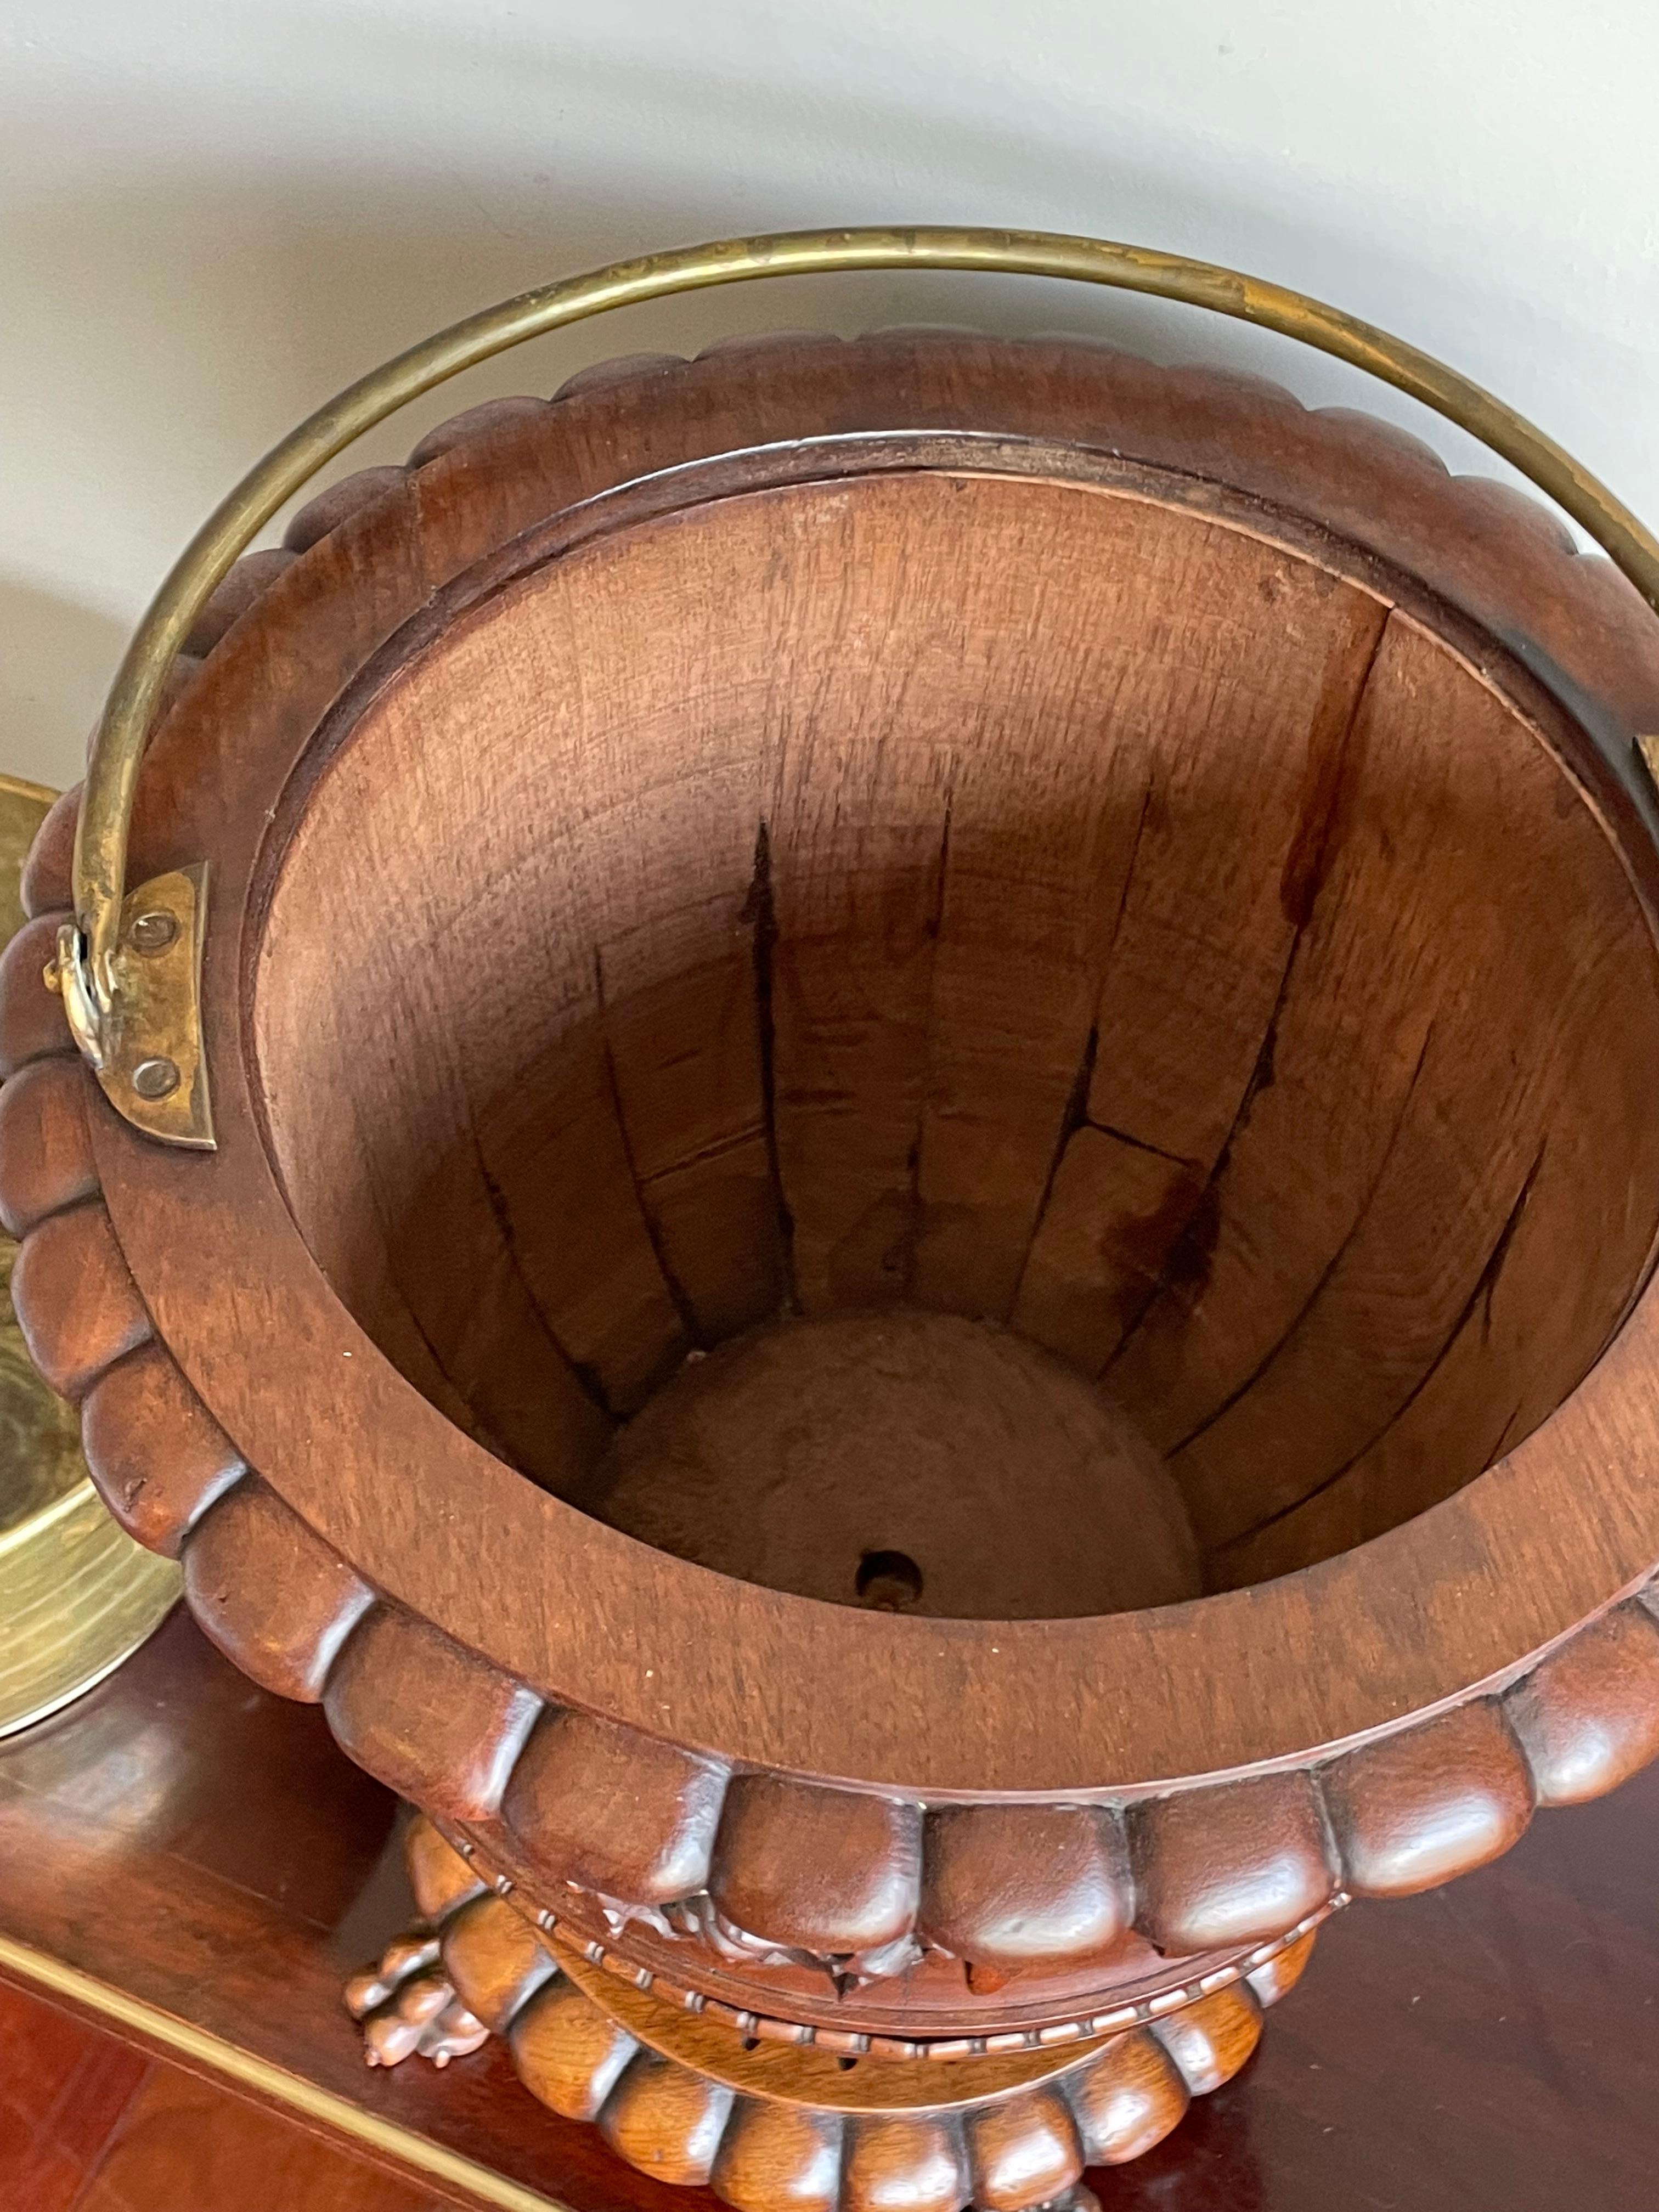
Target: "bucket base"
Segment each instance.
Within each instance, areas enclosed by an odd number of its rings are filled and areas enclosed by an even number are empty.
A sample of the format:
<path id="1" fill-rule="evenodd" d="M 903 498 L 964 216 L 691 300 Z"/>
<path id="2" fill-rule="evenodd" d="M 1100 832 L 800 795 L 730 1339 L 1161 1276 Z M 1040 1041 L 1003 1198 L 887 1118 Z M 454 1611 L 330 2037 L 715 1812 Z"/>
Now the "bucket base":
<path id="1" fill-rule="evenodd" d="M 595 2122 L 617 2155 L 658 2181 L 709 2188 L 738 2212 L 757 2212 L 781 2203 L 854 2212 L 1098 2212 L 1080 2177 L 1086 2167 L 1126 2163 L 1150 2150 L 1180 2123 L 1193 2097 L 1218 2088 L 1243 2068 L 1260 2039 L 1262 2010 L 1294 1985 L 1311 1949 L 1311 1934 L 1267 1968 L 1128 2032 L 1070 2043 L 898 2060 L 763 2041 L 654 1992 L 649 1972 L 632 1976 L 513 1901 L 513 1883 L 451 1848 L 422 1815 L 410 1828 L 406 1847 L 417 1895 L 432 1916 L 347 1985 L 347 2006 L 362 2022 L 370 2064 L 395 2064 L 417 2054 L 441 2066 L 501 2034 L 531 2093 L 564 2118 Z"/>
<path id="2" fill-rule="evenodd" d="M 833 1319 L 778 1318 L 688 1362 L 617 1437 L 579 1502 L 599 1517 L 652 1546 L 730 1576 L 831 1602 L 956 1618 L 1000 1619 L 1095 1616 L 1201 1595 L 1200 1560 L 1176 1484 L 1130 1418 L 1055 1355 L 1002 1328 L 951 1314 L 896 1308 Z"/>

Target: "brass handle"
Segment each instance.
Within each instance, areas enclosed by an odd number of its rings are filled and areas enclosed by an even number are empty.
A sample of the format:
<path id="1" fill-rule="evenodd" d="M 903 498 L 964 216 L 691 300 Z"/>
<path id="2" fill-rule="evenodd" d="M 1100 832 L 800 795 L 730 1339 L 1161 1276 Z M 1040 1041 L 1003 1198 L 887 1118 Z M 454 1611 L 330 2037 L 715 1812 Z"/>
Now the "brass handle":
<path id="1" fill-rule="evenodd" d="M 125 1117 L 167 1141 L 212 1147 L 204 1070 L 189 1114 L 176 1105 L 158 1116 L 131 1084 L 131 1071 L 155 1064 L 145 1006 L 161 965 L 123 960 L 121 935 L 129 830 L 139 766 L 165 675 L 204 604 L 258 530 L 331 459 L 395 410 L 461 371 L 530 338 L 623 306 L 731 283 L 777 276 L 899 268 L 977 270 L 1066 278 L 1158 295 L 1246 320 L 1300 340 L 1378 376 L 1479 438 L 1549 496 L 1600 544 L 1650 606 L 1659 614 L 1659 542 L 1609 491 L 1545 434 L 1482 388 L 1418 349 L 1335 308 L 1225 268 L 1121 243 L 1042 232 L 924 227 L 805 231 L 714 242 L 620 263 L 537 289 L 455 323 L 361 378 L 298 425 L 240 482 L 190 542 L 143 618 L 118 669 L 94 739 L 78 822 L 74 871 L 76 921 L 63 929 L 55 973 L 77 1042 Z"/>

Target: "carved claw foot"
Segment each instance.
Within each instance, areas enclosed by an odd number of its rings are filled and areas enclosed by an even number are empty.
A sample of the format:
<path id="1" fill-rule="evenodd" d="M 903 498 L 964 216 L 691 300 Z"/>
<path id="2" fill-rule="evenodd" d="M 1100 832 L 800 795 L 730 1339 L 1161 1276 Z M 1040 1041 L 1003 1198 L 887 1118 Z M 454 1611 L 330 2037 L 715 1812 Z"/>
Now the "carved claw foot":
<path id="1" fill-rule="evenodd" d="M 367 2063 L 372 2066 L 394 2066 L 414 2054 L 425 2057 L 440 2068 L 480 2048 L 489 2032 L 459 1997 L 441 1969 L 439 1938 L 428 1929 L 416 1929 L 398 1936 L 385 1949 L 377 1966 L 351 1977 L 344 1991 L 346 2007 L 362 2027 Z"/>

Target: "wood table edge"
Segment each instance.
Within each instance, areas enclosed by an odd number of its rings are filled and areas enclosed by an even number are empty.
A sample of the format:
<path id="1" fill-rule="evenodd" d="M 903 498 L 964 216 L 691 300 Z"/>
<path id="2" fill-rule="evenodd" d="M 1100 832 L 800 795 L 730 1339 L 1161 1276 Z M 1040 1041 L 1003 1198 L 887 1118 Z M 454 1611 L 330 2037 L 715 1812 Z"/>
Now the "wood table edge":
<path id="1" fill-rule="evenodd" d="M 537 2191 L 381 2116 L 363 2110 L 339 2094 L 314 2084 L 269 2059 L 259 2057 L 0 1930 L 0 1979 L 92 2017 L 121 2038 L 296 2117 L 311 2130 L 333 2141 L 345 2137 L 375 2163 L 457 2195 L 465 2203 L 502 2208 L 502 2212 L 572 2212 L 562 2201 Z"/>

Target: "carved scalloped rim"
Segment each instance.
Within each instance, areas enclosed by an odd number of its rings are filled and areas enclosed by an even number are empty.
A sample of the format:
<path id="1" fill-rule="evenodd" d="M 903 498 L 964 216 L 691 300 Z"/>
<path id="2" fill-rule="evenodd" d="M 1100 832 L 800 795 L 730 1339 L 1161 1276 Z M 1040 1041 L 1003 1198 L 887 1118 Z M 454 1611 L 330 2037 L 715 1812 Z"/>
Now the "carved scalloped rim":
<path id="1" fill-rule="evenodd" d="M 1566 1652 L 1575 1650 L 1582 1640 L 1595 1638 L 1601 1622 L 1626 1607 L 1635 1608 L 1635 1617 L 1650 1618 L 1655 1624 L 1654 1659 L 1656 1690 L 1659 1692 L 1659 1582 L 1650 1582 L 1640 1594 L 1587 1623 L 1571 1638 L 1528 1668 L 1519 1668 L 1500 1692 L 1468 1703 L 1489 1702 L 1504 1725 L 1504 1739 L 1512 1749 L 1517 1773 L 1524 1778 L 1533 1803 L 1549 1802 L 1547 1792 L 1542 1786 L 1519 1736 L 1507 1723 L 1507 1708 L 1522 1696 L 1535 1698 L 1539 1682 L 1547 1684 L 1554 1662 Z M 1329 1807 L 1322 1778 L 1340 1761 L 1350 1781 L 1346 1795 L 1351 1802 L 1355 1796 L 1355 1784 L 1363 1784 L 1366 1765 L 1373 1755 L 1390 1752 L 1407 1735 L 1433 1729 L 1445 1716 L 1437 1714 L 1426 1718 L 1407 1721 L 1398 1729 L 1358 1748 L 1310 1761 L 1304 1770 L 1317 1802 L 1324 1808 L 1331 1844 L 1330 1907 L 1344 1899 L 1344 1893 L 1351 1877 L 1340 1838 L 1329 1823 Z M 187 1512 L 179 1533 L 180 1547 L 188 1563 L 197 1516 L 224 1497 L 240 1495 L 249 1484 L 261 1484 L 258 1475 L 249 1472 L 228 1491 L 221 1490 L 203 1499 L 195 1512 Z M 219 1595 L 212 1630 L 216 1640 L 234 1657 L 236 1654 L 237 1593 L 228 1592 Z M 1650 1740 L 1639 1741 L 1640 1756 L 1632 1758 L 1627 1765 L 1616 1759 L 1608 1763 L 1603 1786 L 1609 1789 L 1634 1771 L 1658 1747 Z M 321 1634 L 336 1644 L 336 1649 L 326 1654 L 319 1653 L 318 1686 L 315 1694 L 321 1696 L 327 1674 L 351 1639 L 349 1636 L 337 1637 L 331 1621 Z M 1157 1802 L 1157 1797 L 1139 1800 L 1118 1796 L 1103 1800 L 1132 1819 L 1138 1804 Z M 1194 1784 L 1194 1788 L 1213 1789 L 1218 1792 L 1249 1784 L 1247 1780 Z M 1309 1923 L 1304 1917 L 1292 1931 L 1279 1931 L 1290 1941 Z M 1495 1853 L 1487 1849 L 1468 1862 L 1470 1866 L 1483 1863 Z M 295 1593 L 295 1614 L 304 1612 L 304 1594 Z M 370 1615 L 359 1605 L 354 1608 L 352 1624 Z M 1431 1826 L 1436 1817 L 1432 1805 L 1425 1808 L 1423 1820 Z M 112 1361 L 94 1378 L 89 1389 L 118 1362 Z M 758 2016 L 733 2014 L 734 2022 L 754 2021 Z M 615 1947 L 615 1957 L 625 1957 L 625 1940 Z M 1468 1869 L 1459 1865 L 1447 1869 L 1442 1879 Z M 598 1947 L 605 1952 L 606 1963 L 612 1963 L 612 1947 Z M 1586 1712 L 1586 1726 L 1596 1726 L 1597 1716 Z M 151 1358 L 155 1356 L 155 1339 L 146 1340 Z M 1080 2027 L 1074 2025 L 1063 2029 L 1064 2033 L 1081 2033 Z M 1507 1838 L 1504 1848 L 1518 1838 L 1519 1829 Z M 744 2033 L 760 2033 L 757 2025 L 744 2026 Z M 825 1789 L 825 1784 L 803 1784 L 802 1788 Z M 924 1821 L 924 1855 L 927 1849 L 927 1824 Z M 357 1747 L 357 1756 L 364 1758 L 363 1747 Z M 1165 2001 L 1162 1996 L 1154 2002 L 1161 2007 Z M 329 1554 L 338 1568 L 337 1554 Z M 1096 2027 L 1091 2032 L 1104 2032 L 1103 2027 Z M 1098 2015 L 1103 2023 L 1111 2015 Z M 1080 1815 L 1089 1808 L 1079 1805 Z M 641 1970 L 628 1968 L 631 1976 Z M 1322 1909 L 1314 1918 L 1324 1917 Z M 810 1872 L 804 1874 L 804 1880 L 810 1881 Z M 653 1749 L 660 1757 L 660 1746 Z M 1158 1797 L 1175 1793 L 1159 1792 Z"/>
<path id="2" fill-rule="evenodd" d="M 562 1972 L 514 1976 L 520 1993 L 503 2009 L 497 1988 L 470 1987 L 465 1923 L 507 1893 L 499 1880 L 459 1893 L 452 1883 L 446 1908 L 435 1917 L 447 1974 L 463 2004 L 498 2015 L 494 2023 L 533 2094 L 536 2068 L 520 2054 L 520 2036 L 538 2021 L 566 2045 L 565 2101 L 586 2110 L 619 2154 L 658 2178 L 710 2183 L 718 2195 L 744 2209 L 756 2200 L 723 2186 L 721 2151 L 763 2114 L 794 2113 L 799 2130 L 797 2167 L 767 2163 L 768 2203 L 805 2201 L 830 2139 L 842 2180 L 818 2202 L 836 2207 L 846 2202 L 844 2179 L 854 2148 L 893 2172 L 944 2132 L 956 2153 L 960 2193 L 1010 2208 L 1045 2203 L 1092 2162 L 1125 2162 L 1151 2148 L 1180 2123 L 1193 2097 L 1211 2093 L 1243 2068 L 1260 2038 L 1261 2013 L 1289 1991 L 1297 1977 L 1247 1976 L 1190 1992 L 1153 2021 L 1128 2023 L 1108 2033 L 1104 2044 L 1038 2082 L 949 2111 L 838 2112 L 809 2104 L 782 2106 L 743 2090 L 726 2089 L 641 2042 Z M 1126 2143 L 1103 2144 L 1094 2108 L 1120 2080 L 1139 2108 L 1147 2071 L 1167 2084 L 1164 2101 Z M 681 2096 L 650 2099 L 653 2111 L 637 2153 L 618 2117 L 630 2102 L 630 2075 L 676 2083 Z M 864 2039 L 848 2057 L 914 2057 L 915 2052 Z M 739 2014 L 729 2023 L 739 2037 L 754 2036 L 756 2027 Z M 1304 1929 L 1297 1972 L 1313 1937 Z M 720 2112 L 718 2129 L 706 2127 L 711 2108 Z M 950 2055 L 967 2059 L 986 2054 L 973 2048 Z M 998 2159 L 1000 2186 L 988 2168 Z M 592 2033 L 600 2021 L 613 2032 Z"/>
<path id="3" fill-rule="evenodd" d="M 748 356 L 810 336 L 830 346 L 977 339 L 1021 351 L 1062 344 L 1104 357 L 1152 367 L 1128 349 L 1079 334 L 1042 333 L 986 340 L 980 333 L 934 325 L 882 325 L 848 341 L 828 332 L 758 334 L 715 342 L 694 356 L 635 353 L 596 362 L 567 378 L 549 398 L 523 394 L 486 401 L 444 420 L 416 442 L 404 464 L 367 466 L 327 485 L 291 514 L 282 546 L 242 556 L 212 594 L 174 665 L 161 710 L 166 714 L 215 649 L 277 575 L 354 515 L 394 493 L 401 478 L 417 472 L 459 447 L 515 433 L 529 417 L 554 416 L 561 401 L 647 383 L 714 359 Z M 1605 615 L 1595 604 L 1609 588 L 1639 617 L 1647 614 L 1633 588 L 1602 554 L 1581 552 L 1562 524 L 1538 499 L 1493 477 L 1453 474 L 1431 447 L 1400 426 L 1345 405 L 1310 408 L 1286 388 L 1263 376 L 1220 367 L 1191 364 L 1163 367 L 1164 383 L 1227 408 L 1273 406 L 1336 445 L 1358 432 L 1371 443 L 1373 457 L 1438 482 L 1445 501 L 1441 521 L 1461 527 L 1470 544 L 1488 536 L 1494 524 L 1533 538 L 1532 552 L 1551 562 L 1557 594 L 1581 600 L 1586 615 Z M 54 868 L 46 885 L 34 880 L 37 856 L 32 853 L 25 871 L 25 910 L 30 918 L 69 902 L 69 836 L 55 807 L 36 843 L 50 849 Z M 1240 489 L 1260 495 L 1253 463 L 1241 459 L 1233 480 Z"/>
<path id="4" fill-rule="evenodd" d="M 1351 1900 L 1342 1890 L 1284 1934 L 1204 1974 L 1167 1984 L 1150 1996 L 1036 2028 L 987 2034 L 915 2039 L 827 2028 L 733 2006 L 630 1959 L 623 1948 L 590 1937 L 527 1896 L 468 1837 L 453 1838 L 437 1820 L 422 1815 L 458 1860 L 471 1869 L 478 1886 L 470 1894 L 489 1893 L 508 1901 L 544 1935 L 564 1929 L 562 1938 L 597 1966 L 641 1992 L 649 1992 L 690 2013 L 720 2021 L 742 2037 L 826 2051 L 842 2057 L 946 2062 L 1057 2048 L 1147 2027 L 1240 1982 L 1247 1982 L 1269 2004 L 1292 1986 L 1306 1954 L 1286 1981 L 1274 1973 L 1300 1946 L 1309 1946 L 1326 1921 Z"/>
<path id="5" fill-rule="evenodd" d="M 1550 1802 L 1552 1793 L 1547 1780 L 1541 1782 L 1526 1746 L 1508 1719 L 1508 1711 L 1526 1684 L 1547 1683 L 1553 1662 L 1565 1651 L 1576 1650 L 1581 1639 L 1593 1635 L 1599 1621 L 1624 1607 L 1645 1607 L 1659 1625 L 1659 1586 L 1650 1581 L 1643 1591 L 1583 1625 L 1571 1638 L 1528 1665 L 1523 1662 L 1510 1677 L 1480 1694 L 1495 1704 L 1504 1720 L 1518 1771 L 1526 1776 L 1534 1802 Z M 1455 517 L 1463 484 L 1468 487 L 1467 520 L 1471 532 L 1478 535 L 1482 527 L 1489 526 L 1491 502 L 1485 491 L 1489 480 L 1482 478 L 1458 479 L 1449 477 L 1436 456 L 1416 439 L 1377 422 L 1371 426 L 1381 451 L 1392 451 L 1410 466 L 1431 468 L 1444 479 L 1449 514 Z M 422 465 L 458 443 L 475 439 L 486 441 L 502 431 L 511 434 L 532 410 L 522 403 L 491 402 L 456 418 L 422 442 L 425 450 L 418 449 Z M 1364 1765 L 1372 1745 L 1340 1753 L 1323 1753 L 1309 1759 L 1300 1771 L 1305 1772 L 1325 1814 L 1330 1860 L 1330 1898 L 1339 1898 L 1347 1871 L 1341 1861 L 1340 1840 L 1333 1829 L 1320 1778 L 1322 1772 L 1342 1758 L 1351 1779 L 1363 1779 Z M 673 363 L 655 356 L 646 363 L 628 361 L 601 364 L 568 381 L 552 402 L 534 402 L 535 410 L 552 410 L 560 398 L 574 392 L 592 392 L 608 384 L 615 387 L 666 374 Z M 67 854 L 61 814 L 55 825 L 43 829 L 42 842 L 52 840 L 54 849 L 31 859 L 31 883 L 36 899 L 51 905 L 67 896 Z M 1265 398 L 1300 410 L 1300 404 L 1262 380 L 1220 375 L 1210 370 L 1174 370 L 1168 374 L 1190 386 L 1211 391 L 1219 397 L 1244 397 L 1259 406 Z M 1613 1786 L 1659 1750 L 1651 1729 L 1633 1747 L 1622 1753 L 1615 1742 L 1594 1779 L 1595 1787 L 1582 1793 L 1590 1795 Z M 1562 562 L 1561 582 L 1565 586 L 1575 566 L 1585 582 L 1579 587 L 1600 592 L 1602 584 L 1591 581 L 1588 572 L 1598 564 L 1578 556 L 1556 538 L 1535 532 L 1540 555 Z M 258 593 L 248 589 L 257 578 L 239 563 L 221 587 L 225 604 L 236 605 L 239 618 L 245 618 L 257 602 Z M 54 1054 L 72 1054 L 74 1048 L 60 1018 L 52 1042 L 26 1051 L 15 1063 L 20 1066 Z M 228 1494 L 222 1488 L 181 1513 L 177 1537 L 187 1548 L 193 1523 L 216 1499 Z M 391 485 L 386 471 L 363 471 L 361 506 L 386 495 Z M 337 484 L 318 499 L 331 499 L 334 508 L 329 527 L 337 527 L 355 508 L 349 500 L 340 498 L 343 487 Z M 1132 1817 L 1137 1804 L 1154 1802 L 1158 1796 L 1175 1794 L 1165 1790 L 1139 1800 L 1120 1794 L 1104 1795 L 1100 1801 Z M 1431 1729 L 1441 1716 L 1408 1719 L 1387 1736 L 1372 1740 L 1374 1744 L 1395 1745 L 1402 1733 L 1419 1729 Z M 5 980 L 6 994 L 43 988 L 34 970 L 21 975 L 14 966 Z M 246 557 L 258 566 L 257 579 L 262 586 L 285 567 L 258 555 Z M 232 1593 L 222 1608 L 221 1626 L 234 1625 L 235 1601 Z M 1352 419 L 1347 410 L 1320 410 L 1331 417 L 1333 430 Z M 89 1390 L 117 1361 L 112 1358 L 82 1386 Z M 301 509 L 291 527 L 303 536 L 309 509 Z M 1236 1781 L 1186 1785 L 1224 1790 L 1238 1785 Z M 1587 1711 L 1583 1717 L 1585 1727 L 1593 1729 L 1599 1724 L 1599 1715 Z M 64 1316 L 41 1315 L 37 1319 L 46 1323 L 61 1322 Z M 102 1208 L 100 1198 L 79 1200 L 83 1206 Z M 47 1214 L 33 1225 L 33 1233 L 57 1215 Z M 248 1474 L 235 1486 L 258 1480 L 257 1474 Z M 1015 344 L 1043 343 L 1043 340 L 1007 342 Z M 438 443 L 447 431 L 461 433 Z M 816 1789 L 824 1785 L 803 1783 L 800 1787 Z M 33 920 L 43 919 L 37 907 Z M 1317 413 L 1309 418 L 1318 423 Z M 1659 1679 L 1658 1657 L 1655 1666 Z"/>

